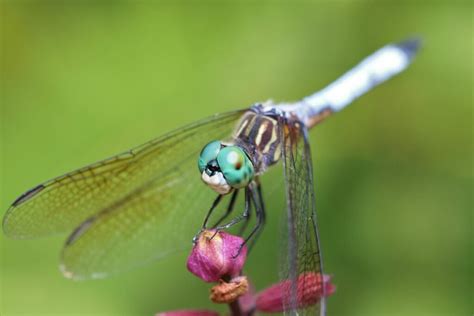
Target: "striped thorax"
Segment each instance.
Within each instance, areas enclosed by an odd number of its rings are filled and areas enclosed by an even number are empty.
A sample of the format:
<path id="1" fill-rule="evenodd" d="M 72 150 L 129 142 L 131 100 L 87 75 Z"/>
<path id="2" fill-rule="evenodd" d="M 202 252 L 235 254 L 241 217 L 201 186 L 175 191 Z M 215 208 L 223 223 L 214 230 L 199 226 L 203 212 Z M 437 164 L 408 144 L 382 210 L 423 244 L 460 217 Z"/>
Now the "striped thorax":
<path id="1" fill-rule="evenodd" d="M 257 175 L 261 174 L 270 166 L 278 162 L 281 156 L 281 135 L 282 121 L 284 118 L 281 113 L 274 111 L 262 111 L 262 107 L 258 105 L 244 113 L 233 133 L 233 142 L 238 146 L 243 148 L 251 158 L 255 168 Z"/>

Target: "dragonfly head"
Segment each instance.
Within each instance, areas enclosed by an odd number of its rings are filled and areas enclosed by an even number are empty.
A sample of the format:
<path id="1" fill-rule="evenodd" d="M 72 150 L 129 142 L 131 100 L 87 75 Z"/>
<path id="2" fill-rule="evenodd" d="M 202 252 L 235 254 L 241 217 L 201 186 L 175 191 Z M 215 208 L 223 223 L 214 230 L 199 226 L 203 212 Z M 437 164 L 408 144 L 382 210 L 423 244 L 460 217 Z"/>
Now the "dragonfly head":
<path id="1" fill-rule="evenodd" d="M 247 186 L 254 176 L 254 168 L 252 163 L 248 156 L 242 148 L 233 145 L 227 146 L 218 141 L 213 141 L 206 145 L 201 152 L 198 161 L 198 166 L 203 181 L 215 191 L 219 194 L 228 194 L 233 190 Z"/>

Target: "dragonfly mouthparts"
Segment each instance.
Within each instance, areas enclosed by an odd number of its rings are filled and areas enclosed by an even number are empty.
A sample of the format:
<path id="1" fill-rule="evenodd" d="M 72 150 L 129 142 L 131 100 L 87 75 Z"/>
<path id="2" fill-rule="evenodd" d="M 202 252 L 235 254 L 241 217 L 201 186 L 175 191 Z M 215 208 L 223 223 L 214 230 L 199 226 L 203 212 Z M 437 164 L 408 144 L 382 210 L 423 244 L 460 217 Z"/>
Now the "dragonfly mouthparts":
<path id="1" fill-rule="evenodd" d="M 210 175 L 205 171 L 203 171 L 201 177 L 202 180 L 212 189 L 219 194 L 223 195 L 227 194 L 231 192 L 232 188 L 227 182 L 222 173 L 223 172 L 217 171 Z"/>
<path id="2" fill-rule="evenodd" d="M 220 172 L 221 171 L 219 166 L 217 162 L 217 160 L 213 159 L 215 160 L 210 161 L 207 165 L 205 171 L 207 175 L 212 177 L 216 172 Z"/>

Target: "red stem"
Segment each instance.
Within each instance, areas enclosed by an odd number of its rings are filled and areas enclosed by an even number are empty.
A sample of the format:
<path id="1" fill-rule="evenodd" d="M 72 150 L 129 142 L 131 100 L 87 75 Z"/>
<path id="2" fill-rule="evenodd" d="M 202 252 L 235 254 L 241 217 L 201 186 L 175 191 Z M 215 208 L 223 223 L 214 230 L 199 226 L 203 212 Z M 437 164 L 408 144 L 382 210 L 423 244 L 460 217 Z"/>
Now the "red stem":
<path id="1" fill-rule="evenodd" d="M 244 316 L 243 311 L 242 311 L 239 303 L 237 299 L 236 301 L 233 302 L 228 304 L 231 312 L 231 316 Z"/>

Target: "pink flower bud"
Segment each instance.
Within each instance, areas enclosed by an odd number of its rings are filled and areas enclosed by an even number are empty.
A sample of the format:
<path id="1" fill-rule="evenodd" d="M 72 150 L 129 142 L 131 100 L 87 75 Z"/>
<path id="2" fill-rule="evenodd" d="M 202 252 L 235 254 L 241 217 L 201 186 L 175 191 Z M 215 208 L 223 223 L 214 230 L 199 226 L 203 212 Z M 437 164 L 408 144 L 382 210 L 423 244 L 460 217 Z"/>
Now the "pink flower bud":
<path id="1" fill-rule="evenodd" d="M 323 295 L 328 296 L 334 293 L 335 289 L 334 285 L 330 283 L 330 276 L 326 275 L 321 276 L 319 273 L 308 272 L 300 275 L 297 282 L 297 304 L 298 308 L 302 308 L 316 304 Z M 256 303 L 258 311 L 265 312 L 282 312 L 284 308 L 285 302 L 290 302 L 288 297 L 290 291 L 291 283 L 289 280 L 285 280 L 266 289 L 258 293 Z"/>
<path id="2" fill-rule="evenodd" d="M 203 310 L 178 310 L 176 311 L 171 311 L 159 313 L 154 316 L 219 316 L 219 313 L 213 311 Z"/>
<path id="3" fill-rule="evenodd" d="M 244 240 L 240 237 L 231 235 L 225 232 L 210 230 L 206 230 L 201 233 L 187 261 L 187 267 L 189 271 L 206 282 L 216 282 L 223 278 L 231 278 L 239 275 L 245 262 L 247 251 L 246 245 L 242 247 Z"/>

